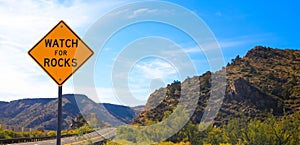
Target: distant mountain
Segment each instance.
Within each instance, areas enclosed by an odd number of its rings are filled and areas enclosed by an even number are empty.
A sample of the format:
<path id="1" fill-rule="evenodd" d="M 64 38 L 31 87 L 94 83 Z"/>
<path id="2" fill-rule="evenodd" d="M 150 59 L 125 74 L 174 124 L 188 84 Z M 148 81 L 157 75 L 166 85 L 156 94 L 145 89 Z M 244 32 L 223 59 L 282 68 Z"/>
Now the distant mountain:
<path id="1" fill-rule="evenodd" d="M 140 106 L 131 107 L 131 109 L 133 109 L 136 115 L 138 115 L 142 112 L 145 107 L 144 105 L 138 105 Z"/>
<path id="2" fill-rule="evenodd" d="M 271 113 L 278 117 L 282 116 L 285 114 L 292 114 L 300 110 L 300 51 L 287 49 L 286 50 L 274 49 L 267 47 L 257 46 L 248 52 L 245 57 L 242 58 L 238 56 L 229 63 L 221 70 L 214 73 L 210 72 L 207 72 L 200 76 L 188 78 L 182 82 L 175 82 L 152 93 L 149 98 L 144 110 L 138 117 L 134 119 L 133 124 L 143 125 L 147 125 L 148 122 L 160 122 L 175 109 L 179 101 L 182 87 L 189 91 L 184 94 L 188 94 L 188 97 L 196 96 L 198 101 L 196 109 L 190 119 L 192 123 L 196 124 L 200 122 L 212 90 L 211 89 L 211 76 L 218 78 L 218 75 L 226 71 L 226 81 L 223 83 L 217 81 L 215 91 L 222 86 L 226 86 L 225 95 L 222 105 L 214 121 L 214 125 L 220 126 L 227 123 L 231 119 L 244 115 L 262 120 Z M 198 82 L 200 79 L 200 88 L 194 88 L 199 85 L 191 85 L 195 82 Z M 194 90 L 200 90 L 199 94 Z M 211 110 L 217 109 L 212 107 Z M 190 104 L 185 104 L 183 105 L 187 106 Z"/>
<path id="3" fill-rule="evenodd" d="M 30 128 L 39 128 L 47 130 L 56 130 L 57 110 L 57 98 L 40 98 L 38 99 L 24 99 L 8 102 L 0 102 L 0 124 L 19 126 Z M 62 103 L 63 110 L 62 114 L 63 120 L 62 129 L 68 129 L 73 120 L 80 113 L 91 123 L 96 121 L 95 118 L 99 120 L 95 122 L 102 122 L 102 124 L 109 124 L 114 126 L 118 126 L 124 124 L 131 123 L 131 120 L 136 117 L 134 110 L 128 107 L 119 105 L 115 105 L 99 104 L 94 102 L 85 95 L 73 94 L 68 94 L 64 95 L 63 94 Z M 122 112 L 121 114 L 117 112 Z"/>
<path id="4" fill-rule="evenodd" d="M 103 106 L 114 116 L 120 120 L 128 124 L 131 124 L 133 119 L 139 114 L 136 114 L 135 110 L 127 106 L 115 105 L 116 104 L 103 103 Z"/>

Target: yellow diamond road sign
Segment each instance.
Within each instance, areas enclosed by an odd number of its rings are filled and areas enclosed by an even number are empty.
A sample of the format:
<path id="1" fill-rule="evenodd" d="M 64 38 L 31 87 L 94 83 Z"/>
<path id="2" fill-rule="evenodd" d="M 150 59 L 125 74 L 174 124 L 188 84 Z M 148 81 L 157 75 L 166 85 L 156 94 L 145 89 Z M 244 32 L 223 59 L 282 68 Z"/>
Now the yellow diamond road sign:
<path id="1" fill-rule="evenodd" d="M 60 21 L 53 29 L 34 46 L 28 53 L 47 73 L 58 85 L 62 85 L 75 71 L 79 69 L 81 65 L 85 62 L 93 55 L 93 51 L 77 36 L 65 22 Z"/>

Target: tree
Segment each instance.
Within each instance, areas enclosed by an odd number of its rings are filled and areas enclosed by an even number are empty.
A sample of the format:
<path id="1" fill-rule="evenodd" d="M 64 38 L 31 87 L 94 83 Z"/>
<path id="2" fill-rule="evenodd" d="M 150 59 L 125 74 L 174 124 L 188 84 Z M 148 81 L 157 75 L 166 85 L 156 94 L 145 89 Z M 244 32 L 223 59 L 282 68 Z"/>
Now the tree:
<path id="1" fill-rule="evenodd" d="M 82 114 L 79 113 L 75 119 L 73 120 L 74 119 L 71 120 L 72 122 L 70 126 L 71 129 L 75 129 L 80 128 L 80 127 L 85 125 L 86 123 L 87 125 L 87 122 L 84 118 Z"/>

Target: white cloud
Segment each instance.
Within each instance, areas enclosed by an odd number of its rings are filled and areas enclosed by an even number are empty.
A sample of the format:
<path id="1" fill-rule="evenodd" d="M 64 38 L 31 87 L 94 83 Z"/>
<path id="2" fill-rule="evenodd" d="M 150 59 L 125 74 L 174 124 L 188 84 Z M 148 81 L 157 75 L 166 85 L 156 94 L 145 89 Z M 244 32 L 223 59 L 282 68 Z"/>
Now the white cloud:
<path id="1" fill-rule="evenodd" d="M 202 52 L 201 48 L 196 46 L 195 47 L 185 48 L 184 47 L 184 52 L 189 53 L 193 53 Z"/>
<path id="2" fill-rule="evenodd" d="M 153 61 L 140 64 L 137 64 L 135 67 L 137 72 L 143 74 L 145 78 L 150 79 L 154 79 L 159 78 L 163 79 L 169 76 L 169 75 L 173 75 L 176 74 L 176 69 L 170 64 L 157 59 Z"/>
<path id="3" fill-rule="evenodd" d="M 146 14 L 151 14 L 157 12 L 157 10 L 156 9 L 142 8 L 140 9 L 138 9 L 134 11 L 133 12 L 132 14 L 127 17 L 130 18 L 134 18 L 141 15 Z"/>

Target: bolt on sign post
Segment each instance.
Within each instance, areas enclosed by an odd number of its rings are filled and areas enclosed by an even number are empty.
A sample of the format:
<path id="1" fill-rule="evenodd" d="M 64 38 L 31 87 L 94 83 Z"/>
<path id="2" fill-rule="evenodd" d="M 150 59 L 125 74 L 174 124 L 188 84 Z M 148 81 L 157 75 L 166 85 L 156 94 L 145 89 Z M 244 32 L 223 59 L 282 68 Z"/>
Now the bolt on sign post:
<path id="1" fill-rule="evenodd" d="M 80 39 L 77 35 L 64 21 L 61 21 L 49 32 L 31 49 L 30 49 L 28 53 L 39 65 L 58 85 L 58 109 L 57 132 L 57 145 L 61 145 L 61 134 L 62 112 L 62 86 L 65 81 L 72 76 L 72 74 L 76 71 L 93 55 L 93 51 Z"/>

